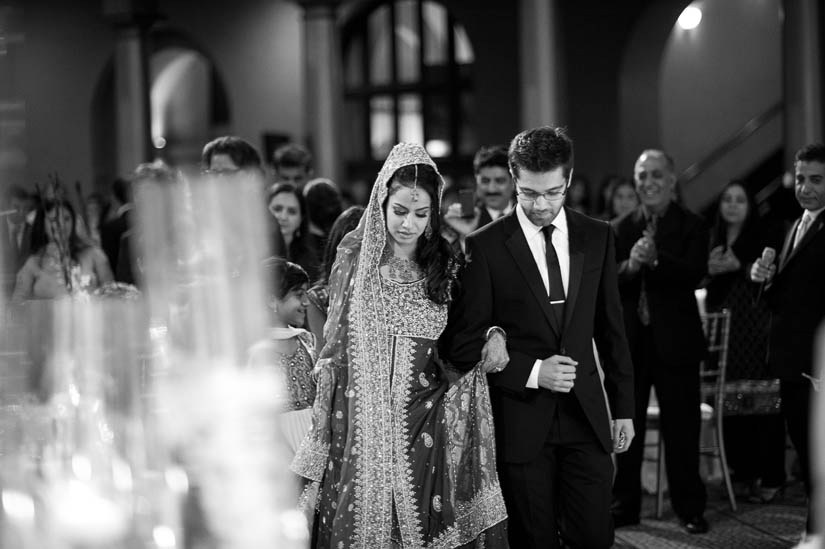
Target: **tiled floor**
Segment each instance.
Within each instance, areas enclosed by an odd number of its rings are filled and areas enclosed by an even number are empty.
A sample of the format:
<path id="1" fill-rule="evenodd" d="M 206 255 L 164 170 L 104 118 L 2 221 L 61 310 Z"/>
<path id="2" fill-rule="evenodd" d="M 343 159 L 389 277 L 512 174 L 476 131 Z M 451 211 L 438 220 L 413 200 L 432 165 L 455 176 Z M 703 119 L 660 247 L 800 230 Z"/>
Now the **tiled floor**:
<path id="1" fill-rule="evenodd" d="M 801 484 L 793 483 L 788 486 L 782 499 L 771 504 L 751 504 L 740 500 L 737 512 L 732 512 L 720 489 L 709 487 L 708 509 L 705 516 L 710 525 L 710 531 L 703 535 L 690 535 L 684 532 L 670 509 L 666 499 L 665 513 L 661 521 L 654 518 L 654 496 L 645 496 L 641 525 L 617 529 L 614 549 L 635 548 L 711 548 L 715 549 L 790 548 L 797 544 L 804 529 L 805 515 L 804 497 Z"/>

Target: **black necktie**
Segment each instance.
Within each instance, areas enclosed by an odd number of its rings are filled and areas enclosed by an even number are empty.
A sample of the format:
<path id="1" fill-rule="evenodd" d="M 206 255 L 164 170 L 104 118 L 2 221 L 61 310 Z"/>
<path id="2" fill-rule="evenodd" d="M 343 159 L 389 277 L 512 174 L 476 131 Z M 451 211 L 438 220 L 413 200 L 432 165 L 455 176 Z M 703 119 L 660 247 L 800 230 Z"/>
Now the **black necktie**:
<path id="1" fill-rule="evenodd" d="M 643 326 L 649 326 L 651 321 L 650 318 L 650 313 L 646 284 L 645 270 L 642 268 L 641 277 L 641 285 L 639 299 L 637 306 L 637 312 L 639 319 Z M 645 230 L 652 239 L 656 233 L 657 223 L 657 217 L 652 215 L 649 219 Z"/>
<path id="2" fill-rule="evenodd" d="M 560 328 L 563 328 L 565 304 L 566 298 L 557 254 L 552 242 L 552 234 L 555 227 L 551 225 L 541 228 L 544 234 L 546 246 L 545 249 L 549 283 L 549 297 L 551 305 Z"/>

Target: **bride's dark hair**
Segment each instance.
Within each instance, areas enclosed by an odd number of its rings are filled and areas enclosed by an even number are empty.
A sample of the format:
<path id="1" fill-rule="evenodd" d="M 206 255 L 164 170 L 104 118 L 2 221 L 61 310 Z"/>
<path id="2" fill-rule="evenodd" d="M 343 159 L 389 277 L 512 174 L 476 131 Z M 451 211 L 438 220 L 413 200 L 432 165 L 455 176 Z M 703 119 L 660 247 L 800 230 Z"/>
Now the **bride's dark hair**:
<path id="1" fill-rule="evenodd" d="M 418 239 L 415 256 L 415 261 L 425 274 L 428 297 L 435 303 L 444 304 L 450 300 L 452 284 L 455 278 L 455 259 L 453 251 L 441 234 L 441 216 L 439 206 L 439 188 L 440 178 L 432 166 L 425 164 L 402 166 L 393 175 L 388 184 L 388 194 L 387 199 L 397 191 L 399 186 L 421 189 L 431 197 L 429 228 Z M 385 213 L 387 200 L 381 208 Z"/>

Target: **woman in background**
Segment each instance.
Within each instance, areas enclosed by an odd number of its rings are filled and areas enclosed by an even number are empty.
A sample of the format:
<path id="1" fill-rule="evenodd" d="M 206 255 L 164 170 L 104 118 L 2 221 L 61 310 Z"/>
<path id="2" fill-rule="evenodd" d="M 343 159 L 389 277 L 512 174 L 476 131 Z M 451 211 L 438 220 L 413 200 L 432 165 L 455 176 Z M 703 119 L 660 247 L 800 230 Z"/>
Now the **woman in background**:
<path id="1" fill-rule="evenodd" d="M 113 275 L 105 255 L 101 249 L 88 243 L 79 236 L 77 230 L 77 220 L 74 210 L 69 202 L 61 200 L 48 200 L 38 209 L 32 229 L 31 246 L 32 252 L 18 273 L 11 302 L 18 304 L 31 299 L 50 299 L 60 297 L 81 291 L 92 291 L 103 285 L 113 281 Z"/>
<path id="2" fill-rule="evenodd" d="M 321 273 L 315 285 L 311 287 L 307 293 L 309 304 L 307 311 L 307 323 L 308 327 L 315 337 L 316 343 L 316 350 L 320 352 L 325 342 L 323 333 L 328 311 L 329 301 L 328 287 L 330 274 L 334 263 L 337 249 L 344 236 L 356 228 L 365 210 L 362 206 L 351 206 L 340 215 L 333 224 L 328 236 L 321 266 Z"/>
<path id="3" fill-rule="evenodd" d="M 755 300 L 754 286 L 746 277 L 751 265 L 744 262 L 761 255 L 764 246 L 781 246 L 781 232 L 767 230 L 758 221 L 754 202 L 742 183 L 734 181 L 725 186 L 718 201 L 715 221 L 711 236 L 706 303 L 707 311 L 731 310 L 731 322 L 728 347 L 724 428 L 727 458 L 740 493 L 753 502 L 770 502 L 776 497 L 785 481 L 785 431 L 778 405 L 778 384 L 768 376 L 766 360 L 769 314 L 765 304 Z"/>
<path id="4" fill-rule="evenodd" d="M 606 203 L 607 209 L 604 219 L 608 221 L 614 221 L 623 217 L 637 208 L 639 204 L 638 196 L 634 185 L 632 181 L 622 177 L 618 177 L 611 182 L 607 192 L 607 198 Z"/>
<path id="5" fill-rule="evenodd" d="M 307 273 L 311 282 L 317 280 L 320 265 L 318 239 L 309 233 L 309 220 L 304 199 L 300 191 L 293 185 L 289 183 L 279 183 L 272 186 L 268 194 L 267 205 L 269 211 L 276 221 L 279 232 L 285 247 L 280 254 L 284 258 L 301 266 Z"/>
<path id="6" fill-rule="evenodd" d="M 565 206 L 586 215 L 590 215 L 591 206 L 590 205 L 590 184 L 588 179 L 582 175 L 578 175 L 574 173 L 572 179 L 566 192 L 565 202 Z"/>

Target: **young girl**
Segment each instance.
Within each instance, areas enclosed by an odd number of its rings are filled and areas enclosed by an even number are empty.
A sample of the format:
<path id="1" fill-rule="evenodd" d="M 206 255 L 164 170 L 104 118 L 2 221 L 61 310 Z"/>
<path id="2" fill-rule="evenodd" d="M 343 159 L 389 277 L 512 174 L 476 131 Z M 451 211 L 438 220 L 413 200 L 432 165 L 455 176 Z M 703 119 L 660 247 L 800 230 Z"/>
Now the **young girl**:
<path id="1" fill-rule="evenodd" d="M 268 338 L 253 345 L 249 354 L 249 366 L 254 367 L 275 367 L 282 377 L 284 392 L 279 396 L 283 403 L 281 422 L 284 438 L 293 453 L 309 428 L 311 421 L 311 409 L 315 398 L 316 384 L 312 374 L 316 358 L 315 339 L 312 333 L 297 327 L 304 324 L 308 305 L 307 292 L 309 281 L 307 273 L 298 265 L 279 258 L 271 258 L 263 261 L 263 275 L 269 292 L 267 303 L 270 313 L 270 332 Z"/>

